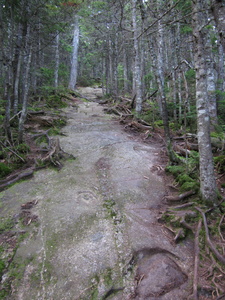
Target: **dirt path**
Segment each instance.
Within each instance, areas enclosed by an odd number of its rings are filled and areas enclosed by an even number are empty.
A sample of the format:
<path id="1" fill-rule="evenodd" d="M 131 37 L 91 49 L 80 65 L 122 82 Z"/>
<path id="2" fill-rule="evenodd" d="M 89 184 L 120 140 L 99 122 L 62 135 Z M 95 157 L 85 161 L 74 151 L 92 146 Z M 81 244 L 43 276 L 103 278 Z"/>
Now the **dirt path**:
<path id="1" fill-rule="evenodd" d="M 165 190 L 163 179 L 151 170 L 152 166 L 157 163 L 157 154 L 159 150 L 155 146 L 141 143 L 123 130 L 121 126 L 110 116 L 103 113 L 103 107 L 94 102 L 79 103 L 78 111 L 72 106 L 65 111 L 68 117 L 68 125 L 62 130 L 65 135 L 59 138 L 63 150 L 74 155 L 77 159 L 68 161 L 60 172 L 50 169 L 37 172 L 33 179 L 15 185 L 1 194 L 2 214 L 17 214 L 21 204 L 30 201 L 39 201 L 31 212 L 39 217 L 38 226 L 30 226 L 30 236 L 22 242 L 16 253 L 15 262 L 24 273 L 16 278 L 13 287 L 13 293 L 9 299 L 34 300 L 51 300 L 112 299 L 117 300 L 134 299 L 138 300 L 159 299 L 186 299 L 190 289 L 189 275 L 192 271 L 192 255 L 188 245 L 176 245 L 169 239 L 168 234 L 156 220 Z M 82 94 L 88 96 L 83 89 Z"/>

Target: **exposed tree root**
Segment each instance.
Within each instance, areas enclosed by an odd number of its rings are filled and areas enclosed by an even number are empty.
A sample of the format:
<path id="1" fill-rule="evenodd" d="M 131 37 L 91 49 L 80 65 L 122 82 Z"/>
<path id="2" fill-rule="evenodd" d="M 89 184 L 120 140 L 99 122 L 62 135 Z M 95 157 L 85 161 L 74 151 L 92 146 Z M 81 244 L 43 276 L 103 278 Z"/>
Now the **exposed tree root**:
<path id="1" fill-rule="evenodd" d="M 188 203 L 187 203 L 180 205 L 172 207 L 173 211 L 175 209 L 179 209 L 186 208 L 193 205 L 194 203 L 195 202 L 190 202 Z M 171 211 L 170 207 L 168 210 L 169 211 Z"/>
<path id="2" fill-rule="evenodd" d="M 175 196 L 167 196 L 164 198 L 168 201 L 172 201 L 171 202 L 175 201 L 179 201 L 184 199 L 192 195 L 196 194 L 196 191 L 191 190 L 189 191 L 188 191 L 179 195 Z"/>
<path id="3" fill-rule="evenodd" d="M 200 208 L 196 207 L 194 208 L 199 211 L 201 213 L 203 220 L 205 230 L 206 238 L 207 243 L 209 247 L 219 261 L 223 264 L 225 264 L 225 257 L 219 253 L 219 252 L 213 244 L 210 238 L 209 233 L 207 222 L 205 214 Z"/>

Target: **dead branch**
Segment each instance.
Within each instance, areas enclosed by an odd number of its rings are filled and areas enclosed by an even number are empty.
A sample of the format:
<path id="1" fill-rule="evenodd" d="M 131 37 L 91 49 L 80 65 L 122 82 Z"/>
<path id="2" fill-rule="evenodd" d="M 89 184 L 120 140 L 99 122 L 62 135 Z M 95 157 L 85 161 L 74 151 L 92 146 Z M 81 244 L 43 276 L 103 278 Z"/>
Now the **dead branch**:
<path id="1" fill-rule="evenodd" d="M 33 122 L 40 124 L 40 126 L 42 126 L 46 127 L 53 126 L 55 121 L 58 120 L 58 117 L 54 116 L 37 115 L 35 113 L 34 115 L 30 114 L 28 116 L 28 121 Z"/>
<path id="2" fill-rule="evenodd" d="M 11 122 L 14 118 L 19 116 L 20 115 L 22 111 L 19 111 L 18 113 L 11 117 L 9 121 Z"/>
<path id="3" fill-rule="evenodd" d="M 198 148 L 198 144 L 191 143 L 187 141 L 186 142 L 187 147 L 189 150 L 193 150 L 198 151 L 199 149 Z"/>
<path id="4" fill-rule="evenodd" d="M 150 124 L 143 120 L 138 118 L 138 122 L 149 127 L 151 127 L 151 124 Z"/>
<path id="5" fill-rule="evenodd" d="M 196 191 L 192 190 L 188 191 L 179 195 L 175 196 L 167 196 L 164 198 L 168 201 L 172 201 L 171 202 L 175 201 L 179 201 L 184 199 L 192 195 L 196 194 Z"/>
<path id="6" fill-rule="evenodd" d="M 199 258 L 200 251 L 199 244 L 199 235 L 201 228 L 202 224 L 202 220 L 199 220 L 197 228 L 195 235 L 195 251 L 194 266 L 194 270 L 193 287 L 193 296 L 194 300 L 198 300 L 198 295 L 197 291 L 198 287 L 198 276 Z"/>
<path id="7" fill-rule="evenodd" d="M 147 126 L 140 123 L 136 121 L 133 121 L 131 122 L 125 126 L 125 128 L 128 127 L 133 127 L 139 130 L 145 131 L 149 129 L 153 129 L 152 128 L 151 126 Z"/>
<path id="8" fill-rule="evenodd" d="M 15 155 L 23 162 L 25 162 L 25 160 L 18 154 L 13 150 L 10 148 L 6 146 L 0 141 L 1 145 Z"/>
<path id="9" fill-rule="evenodd" d="M 175 237 L 174 238 L 175 243 L 176 242 L 180 239 L 184 238 L 185 237 L 185 233 L 183 228 L 179 228 L 179 229 Z"/>
<path id="10" fill-rule="evenodd" d="M 28 111 L 28 116 L 31 115 L 29 116 L 34 115 L 45 115 L 45 111 Z"/>
<path id="11" fill-rule="evenodd" d="M 0 184 L 0 191 L 4 190 L 5 188 L 11 184 L 12 184 L 22 179 L 24 179 L 32 176 L 34 172 L 34 168 L 30 168 L 26 170 L 20 174 L 10 180 L 6 181 L 5 179 L 4 182 L 5 183 Z"/>
<path id="12" fill-rule="evenodd" d="M 181 155 L 186 157 L 186 155 L 190 155 L 190 150 L 186 149 L 185 149 L 179 145 L 177 144 L 176 143 L 173 147 L 173 150 L 177 153 Z"/>
<path id="13" fill-rule="evenodd" d="M 215 247 L 212 242 L 209 235 L 209 231 L 206 218 L 205 214 L 200 208 L 196 207 L 194 208 L 200 212 L 202 216 L 205 229 L 206 239 L 208 245 L 211 250 L 217 258 L 222 264 L 225 264 L 225 257 L 219 253 L 219 252 Z"/>

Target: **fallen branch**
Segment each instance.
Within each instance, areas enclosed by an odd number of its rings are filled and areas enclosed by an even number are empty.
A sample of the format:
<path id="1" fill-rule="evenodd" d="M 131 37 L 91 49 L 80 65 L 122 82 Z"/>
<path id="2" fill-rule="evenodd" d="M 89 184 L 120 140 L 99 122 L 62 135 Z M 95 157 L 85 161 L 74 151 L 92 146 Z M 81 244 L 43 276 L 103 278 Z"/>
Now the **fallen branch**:
<path id="1" fill-rule="evenodd" d="M 45 115 L 45 111 L 28 111 L 28 115 Z"/>
<path id="2" fill-rule="evenodd" d="M 151 126 L 147 126 L 140 123 L 136 121 L 133 121 L 131 122 L 125 126 L 125 128 L 128 127 L 133 127 L 139 130 L 143 130 L 145 131 L 149 129 L 153 129 L 152 128 Z"/>
<path id="3" fill-rule="evenodd" d="M 185 157 L 188 155 L 190 155 L 190 150 L 182 148 L 182 147 L 177 144 L 176 143 L 173 147 L 173 150 L 177 153 Z"/>
<path id="4" fill-rule="evenodd" d="M 192 195 L 196 194 L 196 191 L 192 190 L 188 191 L 179 195 L 175 196 L 167 196 L 164 198 L 168 201 L 172 201 L 171 202 L 175 201 L 179 201 L 184 199 Z"/>
<path id="5" fill-rule="evenodd" d="M 225 257 L 221 255 L 217 249 L 215 247 L 212 242 L 210 238 L 209 233 L 207 222 L 205 214 L 200 208 L 196 207 L 194 208 L 200 212 L 202 216 L 205 229 L 206 239 L 208 245 L 211 250 L 217 258 L 222 264 L 225 264 Z"/>
<path id="6" fill-rule="evenodd" d="M 26 170 L 25 171 L 18 175 L 14 178 L 10 180 L 7 181 L 5 180 L 4 179 L 4 183 L 0 184 L 0 191 L 1 191 L 11 184 L 12 184 L 22 179 L 24 179 L 32 176 L 34 172 L 34 168 L 30 168 Z"/>

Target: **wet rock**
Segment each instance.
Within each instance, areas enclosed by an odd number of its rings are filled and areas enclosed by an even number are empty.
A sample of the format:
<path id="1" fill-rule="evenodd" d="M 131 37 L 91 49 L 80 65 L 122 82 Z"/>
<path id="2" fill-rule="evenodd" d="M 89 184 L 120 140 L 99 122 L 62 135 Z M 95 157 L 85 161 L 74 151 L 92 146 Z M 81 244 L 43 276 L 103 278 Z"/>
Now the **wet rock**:
<path id="1" fill-rule="evenodd" d="M 136 280 L 137 280 L 136 299 L 142 300 L 153 299 L 162 299 L 160 297 L 181 286 L 187 279 L 187 275 L 182 272 L 182 271 L 175 261 L 166 254 L 164 253 L 158 253 L 151 256 L 145 256 L 139 260 L 138 265 Z"/>

